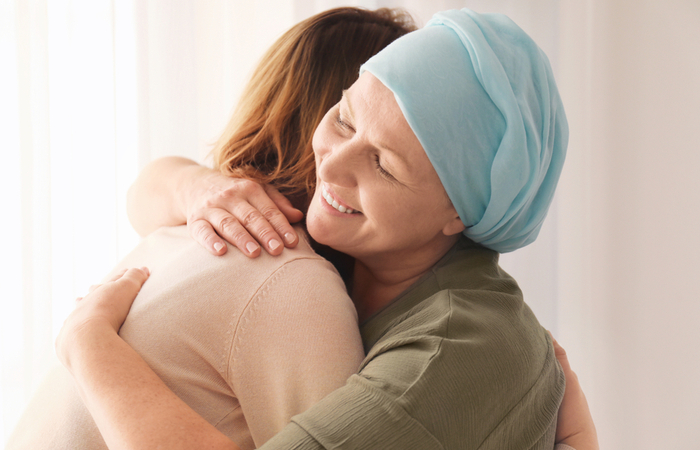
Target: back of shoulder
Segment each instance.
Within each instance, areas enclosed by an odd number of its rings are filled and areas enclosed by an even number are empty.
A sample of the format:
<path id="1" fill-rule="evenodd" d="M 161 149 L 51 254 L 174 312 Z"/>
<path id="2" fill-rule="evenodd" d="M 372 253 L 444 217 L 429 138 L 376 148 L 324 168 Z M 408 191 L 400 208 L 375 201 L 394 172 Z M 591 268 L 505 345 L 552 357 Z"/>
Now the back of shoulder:
<path id="1" fill-rule="evenodd" d="M 369 352 L 362 371 L 369 381 L 396 398 L 408 412 L 449 448 L 497 448 L 505 442 L 519 443 L 508 448 L 532 448 L 541 438 L 551 446 L 550 435 L 556 422 L 556 412 L 563 393 L 563 380 L 546 333 L 523 300 L 517 285 L 506 275 L 502 277 L 495 273 L 492 279 L 469 279 L 466 288 L 458 288 L 458 283 L 453 283 L 452 288 L 440 290 L 394 318 Z M 495 447 L 480 445 L 495 441 Z"/>

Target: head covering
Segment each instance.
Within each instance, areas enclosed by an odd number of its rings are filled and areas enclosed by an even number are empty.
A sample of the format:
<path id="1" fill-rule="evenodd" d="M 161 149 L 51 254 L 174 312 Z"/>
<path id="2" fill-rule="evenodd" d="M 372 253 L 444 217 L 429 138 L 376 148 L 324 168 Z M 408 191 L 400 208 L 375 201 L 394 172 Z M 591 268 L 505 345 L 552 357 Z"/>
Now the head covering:
<path id="1" fill-rule="evenodd" d="M 364 64 L 360 70 L 370 72 L 392 91 L 406 119 L 421 143 L 466 228 L 464 234 L 474 241 L 499 252 L 508 252 L 524 246 L 535 240 L 551 202 L 564 160 L 568 138 L 568 127 L 564 111 L 547 57 L 528 35 L 507 17 L 499 14 L 479 14 L 467 9 L 438 12 L 424 28 L 399 38 Z"/>

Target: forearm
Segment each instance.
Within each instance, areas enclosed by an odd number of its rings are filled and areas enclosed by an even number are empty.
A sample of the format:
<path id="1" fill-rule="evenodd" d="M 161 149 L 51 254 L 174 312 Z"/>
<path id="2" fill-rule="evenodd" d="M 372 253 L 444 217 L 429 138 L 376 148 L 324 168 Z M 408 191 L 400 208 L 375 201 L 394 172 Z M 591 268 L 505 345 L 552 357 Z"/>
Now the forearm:
<path id="1" fill-rule="evenodd" d="M 236 445 L 191 409 L 170 390 L 131 347 L 111 329 L 93 327 L 82 334 L 70 355 L 70 360 L 67 365 L 75 380 L 81 395 L 110 450 L 127 450 L 165 448 L 176 450 L 192 448 L 238 450 Z"/>
<path id="2" fill-rule="evenodd" d="M 187 220 L 185 209 L 185 204 L 188 185 L 195 176 L 212 170 L 197 164 L 191 160 L 179 157 L 164 157 L 151 162 L 142 171 L 129 189 L 127 196 L 127 213 L 132 226 L 142 237 L 163 226 L 174 226 L 186 224 Z"/>
<path id="3" fill-rule="evenodd" d="M 585 395 L 579 383 L 578 378 L 574 372 L 567 366 L 566 370 L 567 380 L 566 392 L 562 408 L 574 408 L 579 412 L 579 417 L 569 418 L 573 423 L 574 430 L 563 439 L 558 439 L 559 443 L 567 445 L 577 450 L 599 450 L 599 444 L 596 430 Z M 566 420 L 562 418 L 560 412 L 560 420 Z"/>

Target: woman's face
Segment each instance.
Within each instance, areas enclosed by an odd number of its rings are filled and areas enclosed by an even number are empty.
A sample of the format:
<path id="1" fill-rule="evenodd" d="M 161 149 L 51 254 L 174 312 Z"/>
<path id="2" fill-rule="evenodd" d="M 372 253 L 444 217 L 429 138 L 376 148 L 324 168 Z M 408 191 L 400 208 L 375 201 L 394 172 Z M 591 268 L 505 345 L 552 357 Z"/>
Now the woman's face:
<path id="1" fill-rule="evenodd" d="M 317 188 L 307 213 L 307 228 L 315 240 L 359 259 L 389 256 L 404 258 L 445 243 L 445 239 L 454 241 L 454 235 L 462 231 L 463 226 L 424 150 L 405 119 L 391 91 L 371 74 L 366 71 L 353 86 L 345 92 L 341 101 L 327 113 L 317 129 L 313 139 L 317 173 Z"/>

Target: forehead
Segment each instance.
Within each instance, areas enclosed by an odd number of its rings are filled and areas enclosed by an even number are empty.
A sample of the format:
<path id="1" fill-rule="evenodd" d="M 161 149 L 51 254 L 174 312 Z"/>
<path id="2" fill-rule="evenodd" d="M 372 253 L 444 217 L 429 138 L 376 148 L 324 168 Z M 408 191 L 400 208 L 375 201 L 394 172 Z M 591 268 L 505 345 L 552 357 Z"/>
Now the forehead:
<path id="1" fill-rule="evenodd" d="M 363 114 L 359 117 L 355 117 L 356 120 L 364 118 L 361 116 L 379 116 L 383 118 L 382 123 L 388 127 L 401 129 L 401 131 L 410 131 L 411 135 L 415 136 L 404 116 L 396 100 L 392 91 L 385 86 L 382 82 L 369 72 L 364 72 L 352 86 L 347 90 L 343 92 L 343 99 L 353 111 L 357 110 Z"/>
<path id="2" fill-rule="evenodd" d="M 428 162 L 427 156 L 420 143 L 404 116 L 394 96 L 393 92 L 384 86 L 378 79 L 368 72 L 364 72 L 360 77 L 348 90 L 344 91 L 341 105 L 357 130 L 370 145 L 393 152 L 403 159 L 408 160 L 418 159 L 421 163 Z"/>

